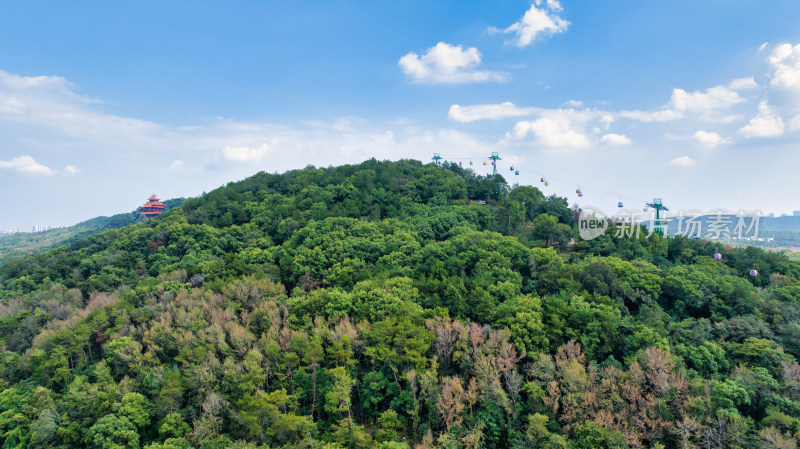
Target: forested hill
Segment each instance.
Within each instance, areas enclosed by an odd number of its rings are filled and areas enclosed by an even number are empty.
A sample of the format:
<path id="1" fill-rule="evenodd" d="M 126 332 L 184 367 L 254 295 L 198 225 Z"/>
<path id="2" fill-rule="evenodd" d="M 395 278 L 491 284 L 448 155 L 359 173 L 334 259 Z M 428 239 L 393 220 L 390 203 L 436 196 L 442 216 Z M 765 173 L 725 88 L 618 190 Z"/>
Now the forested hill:
<path id="1" fill-rule="evenodd" d="M 479 176 L 456 166 L 439 167 L 414 161 L 380 162 L 372 160 L 358 165 L 257 175 L 206 194 L 149 221 L 112 230 L 0 266 L 0 443 L 7 448 L 382 448 L 796 448 L 800 432 L 800 266 L 779 254 L 683 238 L 644 237 L 617 239 L 613 229 L 591 242 L 579 240 L 567 201 L 529 186 L 508 186 L 503 178 Z"/>
<path id="2" fill-rule="evenodd" d="M 17 233 L 5 235 L 0 235 L 0 263 L 10 255 L 14 256 L 37 253 L 51 249 L 61 245 L 66 245 L 99 232 L 122 227 L 145 220 L 137 215 L 138 209 L 132 212 L 116 214 L 112 216 L 102 216 L 93 218 L 71 226 L 32 233 Z M 186 198 L 177 198 L 164 201 L 165 210 L 180 206 Z"/>

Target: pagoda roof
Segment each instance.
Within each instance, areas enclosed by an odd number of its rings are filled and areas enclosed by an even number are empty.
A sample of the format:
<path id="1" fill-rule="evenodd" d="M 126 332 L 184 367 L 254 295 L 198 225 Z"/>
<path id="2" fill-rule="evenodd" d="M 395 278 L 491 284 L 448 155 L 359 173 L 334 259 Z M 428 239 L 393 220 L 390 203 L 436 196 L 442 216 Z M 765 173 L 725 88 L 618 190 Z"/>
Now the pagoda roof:
<path id="1" fill-rule="evenodd" d="M 148 217 L 159 215 L 164 212 L 166 207 L 154 193 L 148 200 L 141 208 L 137 215 L 142 215 Z"/>

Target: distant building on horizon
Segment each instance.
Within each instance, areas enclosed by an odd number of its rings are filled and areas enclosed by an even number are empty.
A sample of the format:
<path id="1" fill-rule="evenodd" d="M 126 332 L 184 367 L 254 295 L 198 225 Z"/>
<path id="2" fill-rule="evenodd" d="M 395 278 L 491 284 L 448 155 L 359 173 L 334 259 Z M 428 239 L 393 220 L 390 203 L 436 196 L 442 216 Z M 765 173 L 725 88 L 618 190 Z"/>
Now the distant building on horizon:
<path id="1" fill-rule="evenodd" d="M 28 228 L 8 228 L 0 229 L 0 235 L 6 235 L 20 233 L 38 233 L 58 229 L 63 228 L 66 226 L 58 225 L 35 225 Z"/>
<path id="2" fill-rule="evenodd" d="M 154 193 L 142 207 L 138 214 L 147 218 L 151 218 L 155 216 L 159 215 L 164 212 L 165 206 Z"/>
<path id="3" fill-rule="evenodd" d="M 800 210 L 796 210 L 794 211 L 793 212 L 793 216 L 800 216 Z"/>

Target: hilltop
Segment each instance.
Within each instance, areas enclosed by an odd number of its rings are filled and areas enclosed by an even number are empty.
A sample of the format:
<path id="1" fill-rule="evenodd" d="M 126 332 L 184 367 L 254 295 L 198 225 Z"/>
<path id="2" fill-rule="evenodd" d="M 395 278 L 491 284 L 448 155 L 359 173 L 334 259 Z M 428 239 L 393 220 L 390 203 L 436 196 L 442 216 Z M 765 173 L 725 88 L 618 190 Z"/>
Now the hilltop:
<path id="1" fill-rule="evenodd" d="M 613 227 L 594 240 L 581 241 L 573 222 L 576 213 L 564 199 L 530 186 L 510 186 L 502 176 L 480 176 L 454 165 L 440 167 L 409 160 L 388 163 L 371 160 L 356 165 L 296 170 L 280 174 L 261 173 L 194 198 L 151 220 L 101 232 L 46 252 L 9 260 L 0 266 L 0 344 L 0 441 L 4 447 L 185 448 L 475 448 L 794 447 L 800 428 L 800 264 L 754 247 L 732 248 L 717 242 L 656 235 L 618 238 Z"/>

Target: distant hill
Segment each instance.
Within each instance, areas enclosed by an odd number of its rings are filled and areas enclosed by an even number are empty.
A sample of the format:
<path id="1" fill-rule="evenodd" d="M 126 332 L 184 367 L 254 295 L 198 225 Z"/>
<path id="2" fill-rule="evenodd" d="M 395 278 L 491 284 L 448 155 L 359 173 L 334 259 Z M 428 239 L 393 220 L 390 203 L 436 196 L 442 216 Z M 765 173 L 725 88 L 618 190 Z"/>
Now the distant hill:
<path id="1" fill-rule="evenodd" d="M 765 217 L 761 219 L 762 229 L 766 231 L 787 231 L 800 232 L 800 216 L 787 216 L 783 217 Z"/>
<path id="2" fill-rule="evenodd" d="M 768 217 L 759 217 L 757 227 L 751 227 L 751 217 L 746 217 L 743 223 L 744 227 L 741 231 L 742 236 L 754 238 L 738 239 L 735 230 L 740 218 L 734 215 L 723 215 L 723 220 L 728 220 L 721 223 L 718 228 L 725 231 L 715 235 L 711 230 L 713 223 L 720 220 L 717 215 L 703 215 L 693 219 L 698 224 L 691 231 L 687 231 L 689 218 L 684 217 L 681 224 L 676 216 L 668 217 L 667 235 L 673 237 L 678 233 L 680 226 L 681 235 L 697 237 L 698 231 L 700 238 L 723 241 L 727 243 L 748 245 L 772 248 L 800 248 L 800 216 Z M 726 235 L 732 238 L 725 238 Z"/>
<path id="3" fill-rule="evenodd" d="M 8 256 L 33 254 L 51 249 L 60 246 L 69 244 L 97 233 L 113 229 L 116 229 L 145 220 L 138 215 L 139 208 L 131 212 L 117 214 L 109 217 L 105 216 L 95 217 L 72 226 L 31 233 L 17 233 L 0 236 L 0 260 Z M 163 201 L 166 207 L 165 211 L 180 206 L 186 201 L 184 197 Z"/>

